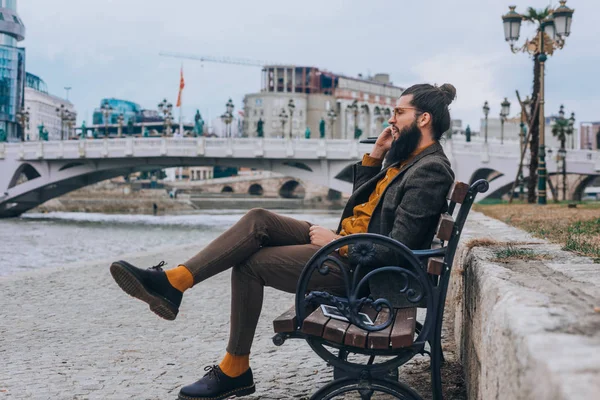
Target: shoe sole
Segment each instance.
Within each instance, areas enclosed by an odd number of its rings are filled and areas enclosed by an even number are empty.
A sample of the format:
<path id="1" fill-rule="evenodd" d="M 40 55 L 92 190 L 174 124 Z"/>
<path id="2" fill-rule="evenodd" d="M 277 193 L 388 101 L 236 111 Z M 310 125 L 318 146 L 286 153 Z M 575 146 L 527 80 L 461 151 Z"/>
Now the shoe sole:
<path id="1" fill-rule="evenodd" d="M 123 291 L 129 295 L 145 302 L 149 305 L 150 310 L 160 317 L 167 320 L 174 320 L 178 313 L 178 309 L 171 304 L 163 297 L 145 287 L 132 270 L 133 266 L 123 262 L 114 262 L 110 267 L 111 274 L 116 282 Z"/>
<path id="2" fill-rule="evenodd" d="M 192 397 L 180 394 L 178 396 L 178 400 L 220 400 L 235 396 L 236 397 L 240 397 L 252 394 L 255 392 L 255 385 L 248 387 L 240 388 L 215 397 Z"/>

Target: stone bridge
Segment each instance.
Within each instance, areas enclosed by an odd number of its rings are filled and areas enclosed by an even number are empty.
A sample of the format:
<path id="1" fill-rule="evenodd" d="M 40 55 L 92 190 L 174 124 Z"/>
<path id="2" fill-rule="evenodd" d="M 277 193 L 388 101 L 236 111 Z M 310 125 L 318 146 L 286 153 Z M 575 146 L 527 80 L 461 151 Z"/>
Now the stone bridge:
<path id="1" fill-rule="evenodd" d="M 48 200 L 82 187 L 110 178 L 135 172 L 180 166 L 220 166 L 247 167 L 275 172 L 326 187 L 347 194 L 351 192 L 351 164 L 360 160 L 362 154 L 370 150 L 371 145 L 361 144 L 354 140 L 231 138 L 128 138 L 119 139 L 94 139 L 42 142 L 0 143 L 0 217 L 16 216 Z M 492 140 L 485 144 L 480 138 L 467 143 L 461 135 L 443 142 L 446 154 L 452 163 L 458 181 L 470 182 L 479 178 L 486 178 L 491 181 L 489 195 L 507 191 L 516 176 L 519 154 L 519 142 L 506 140 L 503 144 Z M 597 151 L 569 150 L 567 158 L 568 173 L 582 177 L 575 192 L 582 190 L 600 170 L 600 157 Z M 551 155 L 548 159 L 549 175 L 557 174 L 557 160 Z"/>

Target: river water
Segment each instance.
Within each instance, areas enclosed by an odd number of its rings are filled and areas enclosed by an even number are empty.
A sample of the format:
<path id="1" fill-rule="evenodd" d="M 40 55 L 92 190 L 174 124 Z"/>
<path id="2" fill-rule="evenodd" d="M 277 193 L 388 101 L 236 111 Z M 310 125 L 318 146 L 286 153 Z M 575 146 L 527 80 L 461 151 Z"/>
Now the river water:
<path id="1" fill-rule="evenodd" d="M 162 216 L 56 212 L 44 214 L 27 213 L 21 218 L 0 220 L 0 276 L 36 269 L 61 266 L 74 263 L 117 258 L 121 255 L 156 250 L 162 247 L 197 244 L 200 249 L 226 230 L 244 215 L 245 210 L 203 210 L 202 213 L 183 215 L 168 215 Z M 331 229 L 336 229 L 342 211 L 289 210 L 279 211 L 275 212 L 324 226 Z"/>

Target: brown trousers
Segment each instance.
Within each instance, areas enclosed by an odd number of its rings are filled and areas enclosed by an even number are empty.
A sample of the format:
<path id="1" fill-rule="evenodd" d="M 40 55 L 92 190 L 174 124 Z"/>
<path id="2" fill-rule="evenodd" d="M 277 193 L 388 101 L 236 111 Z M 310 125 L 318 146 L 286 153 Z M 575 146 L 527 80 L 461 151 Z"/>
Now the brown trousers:
<path id="1" fill-rule="evenodd" d="M 233 226 L 184 264 L 193 274 L 195 285 L 232 267 L 232 291 L 230 325 L 230 335 L 227 351 L 234 355 L 249 355 L 263 302 L 264 285 L 294 294 L 299 277 L 307 261 L 319 250 L 320 246 L 310 244 L 309 231 L 311 223 L 284 216 L 262 209 L 253 209 L 248 212 Z M 313 274 L 309 286 L 309 290 L 326 290 L 334 293 L 343 291 L 343 279 L 339 270 L 331 267 L 329 275 Z M 288 305 L 282 305 L 282 310 Z"/>

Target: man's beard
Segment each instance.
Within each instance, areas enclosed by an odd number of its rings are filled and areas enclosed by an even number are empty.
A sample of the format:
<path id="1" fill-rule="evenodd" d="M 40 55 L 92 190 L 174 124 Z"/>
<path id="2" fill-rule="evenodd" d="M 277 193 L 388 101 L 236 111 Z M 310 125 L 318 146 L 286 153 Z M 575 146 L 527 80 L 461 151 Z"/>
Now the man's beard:
<path id="1" fill-rule="evenodd" d="M 406 127 L 401 130 L 398 138 L 393 141 L 390 149 L 385 158 L 385 165 L 388 166 L 395 163 L 406 161 L 417 148 L 421 140 L 422 134 L 415 120 L 410 126 Z"/>

